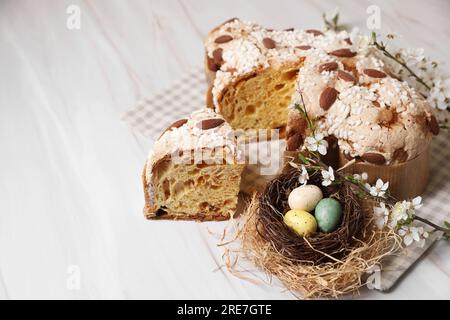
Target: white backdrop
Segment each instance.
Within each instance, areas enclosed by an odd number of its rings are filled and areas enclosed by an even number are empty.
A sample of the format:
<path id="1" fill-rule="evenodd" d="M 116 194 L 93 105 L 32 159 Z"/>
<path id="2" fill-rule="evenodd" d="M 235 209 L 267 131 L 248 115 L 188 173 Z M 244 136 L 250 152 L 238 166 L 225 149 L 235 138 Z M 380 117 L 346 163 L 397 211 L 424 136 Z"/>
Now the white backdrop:
<path id="1" fill-rule="evenodd" d="M 278 286 L 257 286 L 234 277 L 222 268 L 222 252 L 210 231 L 220 232 L 226 223 L 164 222 L 145 221 L 141 213 L 143 204 L 140 176 L 143 164 L 153 141 L 132 132 L 120 119 L 121 115 L 139 99 L 156 90 L 167 86 L 186 70 L 202 63 L 202 38 L 216 24 L 234 16 L 279 28 L 296 27 L 321 28 L 321 13 L 339 7 L 343 20 L 352 25 L 365 26 L 367 5 L 375 3 L 381 8 L 382 31 L 399 33 L 410 46 L 424 47 L 429 54 L 440 60 L 450 61 L 449 1 L 288 1 L 136 0 L 46 1 L 2 0 L 0 6 L 0 298 L 194 298 L 244 298 L 295 298 Z M 390 294 L 362 290 L 361 298 L 391 299 L 396 298 L 450 298 L 450 244 L 441 240 Z M 81 30 L 71 30 L 66 27 L 69 5 L 80 7 Z"/>

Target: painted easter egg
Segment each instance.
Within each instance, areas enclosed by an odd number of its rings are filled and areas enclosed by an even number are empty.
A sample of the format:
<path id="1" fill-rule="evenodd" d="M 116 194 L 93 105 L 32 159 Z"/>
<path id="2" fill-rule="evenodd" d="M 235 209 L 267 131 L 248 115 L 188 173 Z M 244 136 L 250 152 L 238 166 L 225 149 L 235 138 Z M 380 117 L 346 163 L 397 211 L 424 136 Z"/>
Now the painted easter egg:
<path id="1" fill-rule="evenodd" d="M 315 185 L 308 185 L 308 184 L 296 188 L 292 190 L 288 197 L 288 204 L 291 209 L 297 209 L 306 211 L 311 212 L 315 208 L 317 204 L 323 197 L 321 189 Z"/>
<path id="2" fill-rule="evenodd" d="M 342 207 L 340 203 L 336 199 L 330 198 L 323 198 L 317 205 L 315 209 L 315 216 L 319 230 L 326 233 L 331 232 L 337 229 L 341 222 L 342 218 Z"/>
<path id="3" fill-rule="evenodd" d="M 316 220 L 313 215 L 303 210 L 289 210 L 284 216 L 283 220 L 286 225 L 296 232 L 299 236 L 307 236 L 313 234 L 317 229 L 317 225 Z"/>

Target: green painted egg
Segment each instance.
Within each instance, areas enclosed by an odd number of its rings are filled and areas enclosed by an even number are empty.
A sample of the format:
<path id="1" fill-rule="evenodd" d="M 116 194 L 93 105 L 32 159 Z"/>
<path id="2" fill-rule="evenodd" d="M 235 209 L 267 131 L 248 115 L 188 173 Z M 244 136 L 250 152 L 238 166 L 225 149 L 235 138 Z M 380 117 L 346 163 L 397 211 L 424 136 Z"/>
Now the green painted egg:
<path id="1" fill-rule="evenodd" d="M 336 230 L 340 223 L 342 219 L 342 208 L 340 203 L 336 199 L 330 198 L 323 198 L 317 205 L 315 209 L 315 217 L 317 221 L 318 228 L 323 232 L 328 233 Z"/>

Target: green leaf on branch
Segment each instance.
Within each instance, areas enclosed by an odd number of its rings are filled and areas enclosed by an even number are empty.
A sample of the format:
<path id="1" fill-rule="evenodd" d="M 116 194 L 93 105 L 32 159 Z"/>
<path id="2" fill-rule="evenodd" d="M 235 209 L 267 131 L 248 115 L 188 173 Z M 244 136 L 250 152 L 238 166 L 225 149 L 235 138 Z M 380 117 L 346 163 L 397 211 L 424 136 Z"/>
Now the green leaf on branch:
<path id="1" fill-rule="evenodd" d="M 343 178 L 346 180 L 354 184 L 359 184 L 359 181 L 352 176 L 354 175 L 347 175 Z"/>
<path id="2" fill-rule="evenodd" d="M 371 34 L 372 42 L 374 45 L 377 41 L 377 36 L 375 32 L 373 30 Z"/>
<path id="3" fill-rule="evenodd" d="M 301 95 L 302 103 L 302 104 L 297 103 L 296 105 L 295 103 L 295 108 L 300 112 L 307 122 L 309 128 L 314 134 L 315 130 L 315 119 L 313 120 L 310 119 L 308 114 L 307 113 L 304 102 L 303 103 L 303 98 Z"/>
<path id="4" fill-rule="evenodd" d="M 368 197 L 367 194 L 361 191 L 356 191 L 355 193 L 357 197 L 363 200 L 367 198 Z"/>
<path id="5" fill-rule="evenodd" d="M 345 29 L 345 26 L 339 24 L 339 14 L 337 11 L 331 19 L 328 19 L 326 14 L 324 13 L 323 12 L 322 17 L 325 29 L 327 30 L 340 31 Z"/>
<path id="6" fill-rule="evenodd" d="M 299 160 L 303 163 L 309 165 L 310 163 L 310 161 L 301 153 L 299 153 L 298 156 Z"/>

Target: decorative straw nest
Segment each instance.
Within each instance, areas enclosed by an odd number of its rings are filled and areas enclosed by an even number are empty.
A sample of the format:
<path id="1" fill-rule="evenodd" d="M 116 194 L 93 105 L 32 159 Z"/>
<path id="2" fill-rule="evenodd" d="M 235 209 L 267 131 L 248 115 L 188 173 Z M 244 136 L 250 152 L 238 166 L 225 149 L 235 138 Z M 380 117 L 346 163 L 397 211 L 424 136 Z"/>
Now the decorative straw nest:
<path id="1" fill-rule="evenodd" d="M 308 183 L 320 186 L 325 196 L 337 198 L 343 205 L 343 216 L 341 224 L 335 232 L 327 233 L 318 232 L 305 238 L 299 236 L 283 223 L 283 214 L 288 211 L 287 199 L 291 190 L 299 186 L 299 170 L 292 168 L 270 182 L 262 193 L 254 196 L 245 213 L 243 222 L 237 227 L 236 239 L 240 240 L 241 246 L 237 253 L 258 266 L 270 276 L 275 276 L 291 291 L 300 293 L 304 298 L 321 297 L 335 297 L 357 291 L 365 282 L 364 277 L 378 266 L 383 258 L 397 251 L 400 247 L 399 237 L 389 228 L 380 230 L 374 226 L 372 216 L 366 208 L 355 196 L 349 184 L 325 188 L 321 186 L 319 173 L 310 176 Z M 235 275 L 247 278 L 234 268 L 236 262 L 229 268 Z"/>
<path id="2" fill-rule="evenodd" d="M 259 201 L 259 207 L 256 218 L 256 230 L 263 239 L 272 243 L 275 249 L 290 259 L 300 261 L 320 263 L 326 261 L 330 261 L 330 257 L 339 258 L 355 245 L 364 228 L 364 215 L 360 204 L 349 184 L 345 184 L 340 187 L 322 187 L 319 174 L 312 175 L 308 183 L 321 187 L 324 197 L 333 197 L 341 203 L 343 208 L 342 222 L 336 230 L 330 233 L 317 232 L 306 238 L 300 237 L 283 222 L 283 216 L 289 209 L 287 201 L 290 192 L 299 185 L 299 170 L 292 168 L 286 172 L 270 182 L 260 196 Z"/>

